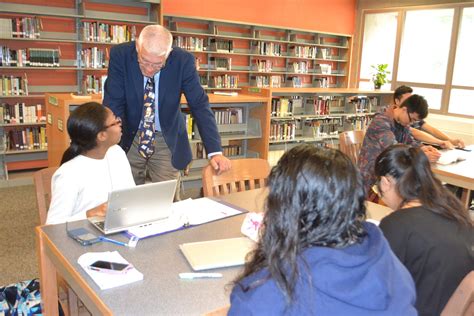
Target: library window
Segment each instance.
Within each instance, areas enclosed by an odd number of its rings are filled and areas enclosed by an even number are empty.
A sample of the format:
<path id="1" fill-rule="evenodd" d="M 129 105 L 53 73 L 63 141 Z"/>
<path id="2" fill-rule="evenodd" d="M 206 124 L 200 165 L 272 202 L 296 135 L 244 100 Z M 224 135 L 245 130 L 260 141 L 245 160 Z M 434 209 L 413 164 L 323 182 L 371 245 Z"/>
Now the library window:
<path id="1" fill-rule="evenodd" d="M 370 64 L 388 63 L 393 75 L 391 87 L 395 88 L 403 84 L 413 87 L 415 93 L 423 95 L 434 112 L 467 116 L 474 116 L 474 78 L 472 74 L 474 69 L 474 47 L 471 42 L 474 35 L 474 7 L 470 5 L 447 5 L 443 7 L 411 10 L 407 9 L 383 12 L 365 12 L 364 19 L 362 45 L 358 84 L 360 88 L 373 88 L 370 79 Z M 390 89 L 389 84 L 381 89 Z M 398 28 L 397 23 L 403 23 Z"/>
<path id="2" fill-rule="evenodd" d="M 381 13 L 369 14 L 365 15 L 362 58 L 361 62 L 359 87 L 369 89 L 373 87 L 373 85 L 370 81 L 373 70 L 370 65 L 381 64 L 389 64 L 389 70 L 392 71 L 393 67 L 397 28 L 398 12 L 389 12 L 387 13 Z M 390 90 L 390 86 L 388 83 L 385 88 Z M 387 78 L 391 80 L 391 74 Z"/>
<path id="3" fill-rule="evenodd" d="M 448 59 L 453 21 L 454 9 L 439 9 L 435 10 L 431 10 L 411 11 L 407 12 L 404 27 L 401 45 L 398 73 L 398 81 L 423 83 L 438 84 L 445 84 Z"/>

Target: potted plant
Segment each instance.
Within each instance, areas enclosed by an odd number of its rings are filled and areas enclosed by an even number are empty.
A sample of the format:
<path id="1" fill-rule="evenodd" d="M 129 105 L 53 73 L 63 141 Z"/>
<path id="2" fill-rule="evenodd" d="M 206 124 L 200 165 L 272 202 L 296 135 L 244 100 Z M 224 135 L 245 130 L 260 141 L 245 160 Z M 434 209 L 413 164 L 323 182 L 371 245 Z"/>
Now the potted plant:
<path id="1" fill-rule="evenodd" d="M 382 85 L 383 85 L 388 82 L 389 82 L 387 78 L 387 74 L 390 74 L 391 72 L 387 70 L 388 66 L 388 64 L 379 64 L 375 65 L 371 65 L 371 66 L 375 71 L 375 72 L 372 77 L 372 80 L 374 84 L 374 88 L 376 89 L 380 89 Z"/>

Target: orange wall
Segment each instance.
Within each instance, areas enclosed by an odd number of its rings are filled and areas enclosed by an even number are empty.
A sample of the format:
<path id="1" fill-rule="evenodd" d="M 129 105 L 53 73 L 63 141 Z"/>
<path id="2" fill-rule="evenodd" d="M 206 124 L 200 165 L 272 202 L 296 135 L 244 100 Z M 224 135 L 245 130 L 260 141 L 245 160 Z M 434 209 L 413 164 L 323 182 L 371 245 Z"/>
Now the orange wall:
<path id="1" fill-rule="evenodd" d="M 177 15 L 215 19 L 228 20 L 285 27 L 306 29 L 332 33 L 353 34 L 355 28 L 356 0 L 166 0 L 162 2 L 162 11 L 164 15 Z"/>

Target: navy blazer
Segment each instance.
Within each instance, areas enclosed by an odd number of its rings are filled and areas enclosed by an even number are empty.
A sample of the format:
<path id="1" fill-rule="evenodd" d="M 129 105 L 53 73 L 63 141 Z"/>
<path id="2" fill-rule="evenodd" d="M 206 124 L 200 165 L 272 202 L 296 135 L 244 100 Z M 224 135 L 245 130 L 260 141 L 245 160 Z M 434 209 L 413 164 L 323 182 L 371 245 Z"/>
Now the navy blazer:
<path id="1" fill-rule="evenodd" d="M 209 153 L 222 151 L 220 140 L 214 115 L 210 108 L 208 97 L 200 84 L 198 74 L 195 67 L 195 60 L 193 55 L 179 48 L 174 47 L 160 73 L 158 107 L 161 130 L 166 143 L 172 154 L 172 165 L 179 170 L 185 169 L 192 159 L 192 155 L 183 115 L 181 113 L 180 105 L 181 93 L 184 93 L 207 152 Z M 123 133 L 120 145 L 127 153 L 131 146 L 143 115 L 144 77 L 140 70 L 134 41 L 114 46 L 111 50 L 107 79 L 105 83 L 103 104 L 111 109 L 117 117 L 122 118 L 122 125 Z"/>

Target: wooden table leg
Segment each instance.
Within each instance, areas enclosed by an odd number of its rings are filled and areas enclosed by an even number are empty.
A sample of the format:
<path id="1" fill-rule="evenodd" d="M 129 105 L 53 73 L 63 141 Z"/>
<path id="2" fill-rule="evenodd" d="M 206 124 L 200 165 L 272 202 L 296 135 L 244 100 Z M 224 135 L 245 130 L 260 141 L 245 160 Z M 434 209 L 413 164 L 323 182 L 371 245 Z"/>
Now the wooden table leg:
<path id="1" fill-rule="evenodd" d="M 462 190 L 461 201 L 466 208 L 469 209 L 470 205 L 470 196 L 471 190 L 465 188 Z"/>
<path id="2" fill-rule="evenodd" d="M 42 303 L 42 311 L 44 315 L 51 315 L 55 316 L 59 315 L 58 306 L 58 293 L 56 273 L 56 269 L 53 263 L 47 255 L 45 251 L 44 236 L 40 226 L 36 227 L 37 245 L 37 254 L 39 259 L 40 277 L 40 287 Z"/>

